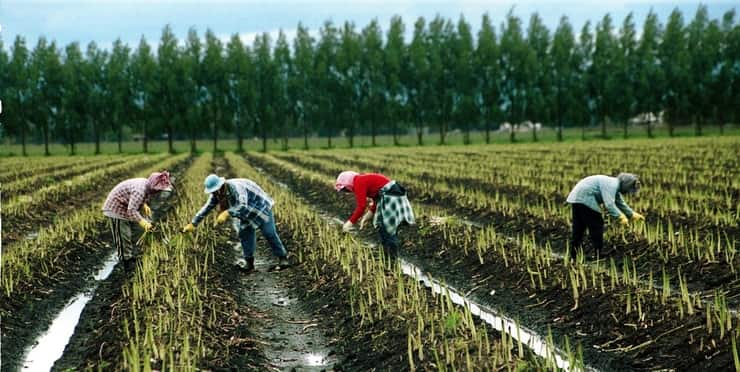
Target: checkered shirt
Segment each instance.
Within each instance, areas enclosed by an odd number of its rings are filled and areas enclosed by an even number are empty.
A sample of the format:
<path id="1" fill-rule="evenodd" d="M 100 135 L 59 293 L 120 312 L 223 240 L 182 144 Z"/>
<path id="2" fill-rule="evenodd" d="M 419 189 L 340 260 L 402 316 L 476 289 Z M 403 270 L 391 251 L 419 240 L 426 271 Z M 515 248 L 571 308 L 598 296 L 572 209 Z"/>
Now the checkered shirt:
<path id="1" fill-rule="evenodd" d="M 382 188 L 379 193 L 379 200 L 373 223 L 376 229 L 381 223 L 389 234 L 394 235 L 398 227 L 405 222 L 411 225 L 415 224 L 415 217 L 409 201 L 406 195 L 392 195 L 389 191 L 396 185 L 396 181 L 391 181 Z"/>
<path id="2" fill-rule="evenodd" d="M 227 179 L 224 186 L 227 187 L 228 211 L 230 216 L 250 224 L 256 228 L 270 219 L 268 214 L 275 202 L 254 182 L 248 179 Z M 214 194 L 210 194 L 207 202 L 195 216 L 191 222 L 194 226 L 202 221 L 208 213 L 218 205 L 218 201 Z"/>
<path id="3" fill-rule="evenodd" d="M 149 197 L 146 178 L 136 178 L 125 180 L 114 187 L 107 197 L 102 209 L 104 215 L 108 217 L 122 219 L 132 221 L 137 221 L 144 219 L 139 210 Z"/>

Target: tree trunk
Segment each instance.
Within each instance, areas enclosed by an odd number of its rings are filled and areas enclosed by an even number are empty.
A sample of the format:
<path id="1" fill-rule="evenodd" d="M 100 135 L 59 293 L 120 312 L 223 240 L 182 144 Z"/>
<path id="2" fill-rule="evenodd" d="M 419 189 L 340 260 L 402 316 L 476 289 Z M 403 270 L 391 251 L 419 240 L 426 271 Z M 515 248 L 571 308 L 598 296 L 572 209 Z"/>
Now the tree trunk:
<path id="1" fill-rule="evenodd" d="M 21 136 L 22 150 L 22 154 L 24 157 L 27 156 L 26 147 L 26 136 L 25 129 L 23 126 L 21 129 Z"/>
<path id="2" fill-rule="evenodd" d="M 628 138 L 628 121 L 625 121 L 623 125 L 623 138 L 626 139 Z"/>
<path id="3" fill-rule="evenodd" d="M 559 124 L 557 130 L 557 140 L 558 142 L 562 142 L 563 140 L 563 128 L 562 124 Z"/>
<path id="4" fill-rule="evenodd" d="M 537 131 L 536 127 L 534 125 L 536 124 L 533 124 L 532 131 L 533 138 L 533 142 L 538 142 Z"/>
<path id="5" fill-rule="evenodd" d="M 167 128 L 168 130 L 168 152 L 172 154 L 173 153 L 175 152 L 173 146 L 173 129 L 171 123 L 171 121 Z"/>
<path id="6" fill-rule="evenodd" d="M 702 136 L 702 117 L 698 115 L 696 117 L 695 123 L 696 122 L 695 132 L 696 136 Z"/>
<path id="7" fill-rule="evenodd" d="M 392 130 L 393 142 L 394 146 L 399 146 L 398 136 L 397 129 L 397 125 L 394 119 L 390 119 L 392 120 Z"/>
<path id="8" fill-rule="evenodd" d="M 516 141 L 515 134 L 515 125 L 513 124 L 511 124 L 510 135 L 510 142 L 513 143 Z"/>
<path id="9" fill-rule="evenodd" d="M 284 126 L 283 124 L 282 137 L 282 150 L 287 152 L 288 148 L 288 120 L 286 119 L 287 120 L 283 120 Z"/>
<path id="10" fill-rule="evenodd" d="M 485 138 L 486 144 L 490 144 L 490 120 L 485 122 Z"/>
<path id="11" fill-rule="evenodd" d="M 262 152 L 266 153 L 267 151 L 267 135 L 265 130 L 263 128 L 262 135 Z"/>
<path id="12" fill-rule="evenodd" d="M 602 120 L 602 138 L 605 139 L 607 138 L 607 132 L 606 117 L 603 115 L 601 116 Z"/>
<path id="13" fill-rule="evenodd" d="M 348 129 L 348 143 L 350 148 L 353 148 L 354 146 L 354 135 L 355 135 L 354 131 L 354 127 L 351 123 L 350 126 Z"/>
<path id="14" fill-rule="evenodd" d="M 463 141 L 464 145 L 469 145 L 471 144 L 470 135 L 470 131 L 468 127 L 466 125 L 464 132 Z"/>
<path id="15" fill-rule="evenodd" d="M 371 144 L 373 147 L 376 146 L 376 137 L 375 118 L 372 118 L 371 121 Z"/>
<path id="16" fill-rule="evenodd" d="M 446 132 L 447 124 L 446 120 L 442 120 L 441 124 L 440 125 L 440 144 L 442 145 L 446 144 Z"/>
<path id="17" fill-rule="evenodd" d="M 74 131 L 70 134 L 69 139 L 70 137 L 70 155 L 75 155 L 76 153 L 75 144 Z"/>
<path id="18" fill-rule="evenodd" d="M 652 127 L 652 122 L 650 121 L 648 121 L 647 126 L 647 130 L 648 138 L 653 138 Z"/>
<path id="19" fill-rule="evenodd" d="M 306 123 L 305 119 L 301 119 L 303 123 L 304 133 L 304 149 L 307 150 L 309 149 L 308 140 L 308 133 L 309 131 L 307 123 Z"/>
<path id="20" fill-rule="evenodd" d="M 213 152 L 217 152 L 218 150 L 217 141 L 218 143 L 218 127 L 216 122 L 214 122 L 213 125 L 214 130 L 213 143 Z"/>
<path id="21" fill-rule="evenodd" d="M 93 128 L 95 144 L 95 149 L 94 154 L 96 155 L 100 154 L 100 136 L 99 129 L 97 124 L 94 120 L 93 123 Z"/>
<path id="22" fill-rule="evenodd" d="M 143 151 L 144 153 L 148 153 L 148 141 L 147 120 L 144 120 L 142 124 L 143 132 Z"/>
<path id="23" fill-rule="evenodd" d="M 45 120 L 45 124 L 42 127 L 43 139 L 44 137 L 45 150 L 44 154 L 45 156 L 49 156 L 50 154 L 48 144 L 49 140 L 48 131 L 48 124 Z"/>
<path id="24" fill-rule="evenodd" d="M 671 121 L 668 121 L 667 124 L 670 138 L 674 136 L 674 129 Z"/>
<path id="25" fill-rule="evenodd" d="M 115 122 L 117 123 L 118 131 L 118 153 L 122 153 L 122 125 L 118 119 L 118 115 L 116 115 L 115 118 L 116 118 Z"/>
<path id="26" fill-rule="evenodd" d="M 586 134 L 585 136 L 586 130 L 586 125 L 584 121 L 584 124 L 582 126 L 582 136 L 581 136 L 583 141 L 587 140 L 586 139 Z"/>
<path id="27" fill-rule="evenodd" d="M 330 133 L 328 136 L 328 148 L 331 149 L 332 147 L 332 136 Z"/>
<path id="28" fill-rule="evenodd" d="M 191 127 L 190 132 L 190 151 L 191 153 L 195 153 L 197 150 L 197 145 L 195 136 L 195 132 L 194 128 Z M 191 123 L 191 125 L 194 125 L 194 123 Z"/>
<path id="29" fill-rule="evenodd" d="M 423 146 L 423 122 L 421 119 L 421 117 L 417 117 L 416 128 L 417 141 L 417 145 L 422 146 Z"/>

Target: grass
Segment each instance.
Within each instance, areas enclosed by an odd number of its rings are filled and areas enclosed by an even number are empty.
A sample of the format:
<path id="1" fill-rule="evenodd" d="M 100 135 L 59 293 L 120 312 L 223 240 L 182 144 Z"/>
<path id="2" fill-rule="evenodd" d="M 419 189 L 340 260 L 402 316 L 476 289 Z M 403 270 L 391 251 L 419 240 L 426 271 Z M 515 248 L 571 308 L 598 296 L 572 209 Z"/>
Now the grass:
<path id="1" fill-rule="evenodd" d="M 601 128 L 591 127 L 584 132 L 586 142 L 601 141 L 623 141 L 622 127 L 612 126 L 608 128 L 609 139 L 605 140 L 601 138 Z M 21 146 L 5 138 L 0 143 L 0 156 L 17 156 L 21 154 Z M 565 128 L 564 133 L 564 143 L 582 143 L 582 128 Z M 553 143 L 557 142 L 555 129 L 545 128 L 537 133 L 539 143 Z M 122 153 L 142 153 L 142 143 L 135 141 L 123 141 L 122 146 Z M 164 140 L 153 140 L 148 143 L 149 153 L 166 152 L 168 148 L 168 142 Z M 246 151 L 262 151 L 262 140 L 255 137 L 244 140 L 243 146 Z M 491 144 L 510 144 L 509 133 L 491 131 Z M 76 143 L 76 155 L 90 155 L 94 153 L 94 143 L 90 142 Z M 309 149 L 327 148 L 327 137 L 311 136 L 308 140 Z M 463 145 L 463 132 L 453 131 L 447 134 L 446 145 Z M 218 151 L 232 151 L 236 149 L 236 139 L 226 138 L 218 141 Z M 417 146 L 416 134 L 412 131 L 399 137 L 400 146 Z M 694 137 L 694 128 L 689 125 L 674 128 L 674 137 Z M 59 143 L 51 143 L 49 147 L 51 155 L 64 155 L 69 153 L 69 146 Z M 439 145 L 439 132 L 430 131 L 424 135 L 424 146 Z M 27 154 L 31 156 L 44 154 L 44 144 L 39 142 L 27 145 Z M 393 147 L 393 139 L 391 135 L 380 135 L 375 138 L 377 147 Z M 101 154 L 118 154 L 118 144 L 114 142 L 102 142 Z M 355 148 L 373 147 L 370 136 L 357 136 L 354 140 Z M 199 139 L 196 143 L 197 151 L 213 151 L 212 139 Z M 642 128 L 630 128 L 629 139 L 648 139 L 646 130 Z M 288 149 L 304 149 L 304 137 L 291 137 L 288 141 Z M 190 142 L 186 140 L 177 140 L 172 142 L 175 152 L 190 151 Z M 332 137 L 332 148 L 349 148 L 348 139 L 342 136 Z M 268 151 L 282 151 L 282 139 L 272 137 L 268 142 Z M 485 133 L 481 131 L 471 132 L 471 144 L 485 144 Z M 724 136 L 740 136 L 740 127 L 736 125 L 727 125 L 724 130 Z M 516 133 L 517 143 L 532 143 L 532 133 Z M 704 136 L 719 136 L 719 126 L 707 126 L 703 128 Z M 667 127 L 654 128 L 654 138 L 668 138 Z"/>

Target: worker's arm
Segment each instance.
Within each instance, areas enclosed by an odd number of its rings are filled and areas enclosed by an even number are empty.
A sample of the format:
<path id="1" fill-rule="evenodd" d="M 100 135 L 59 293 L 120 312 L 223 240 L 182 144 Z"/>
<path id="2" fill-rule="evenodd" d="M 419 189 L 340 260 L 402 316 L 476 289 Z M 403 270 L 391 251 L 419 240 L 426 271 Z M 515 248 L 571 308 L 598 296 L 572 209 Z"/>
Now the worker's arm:
<path id="1" fill-rule="evenodd" d="M 218 203 L 216 197 L 211 193 L 208 200 L 204 206 L 198 211 L 190 223 L 195 226 L 207 216 L 210 211 L 214 209 Z"/>

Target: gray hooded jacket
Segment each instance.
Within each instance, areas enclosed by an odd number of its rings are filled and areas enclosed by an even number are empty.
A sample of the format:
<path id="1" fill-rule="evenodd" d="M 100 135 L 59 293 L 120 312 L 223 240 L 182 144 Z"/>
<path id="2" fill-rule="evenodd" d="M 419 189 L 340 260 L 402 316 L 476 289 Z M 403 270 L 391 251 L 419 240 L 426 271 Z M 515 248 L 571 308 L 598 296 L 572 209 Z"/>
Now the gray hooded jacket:
<path id="1" fill-rule="evenodd" d="M 579 203 L 587 206 L 597 212 L 601 212 L 600 204 L 604 205 L 610 215 L 616 218 L 623 213 L 629 218 L 633 216 L 633 212 L 620 195 L 620 179 L 604 175 L 593 175 L 585 178 L 579 181 L 567 197 L 567 202 L 571 204 Z"/>

